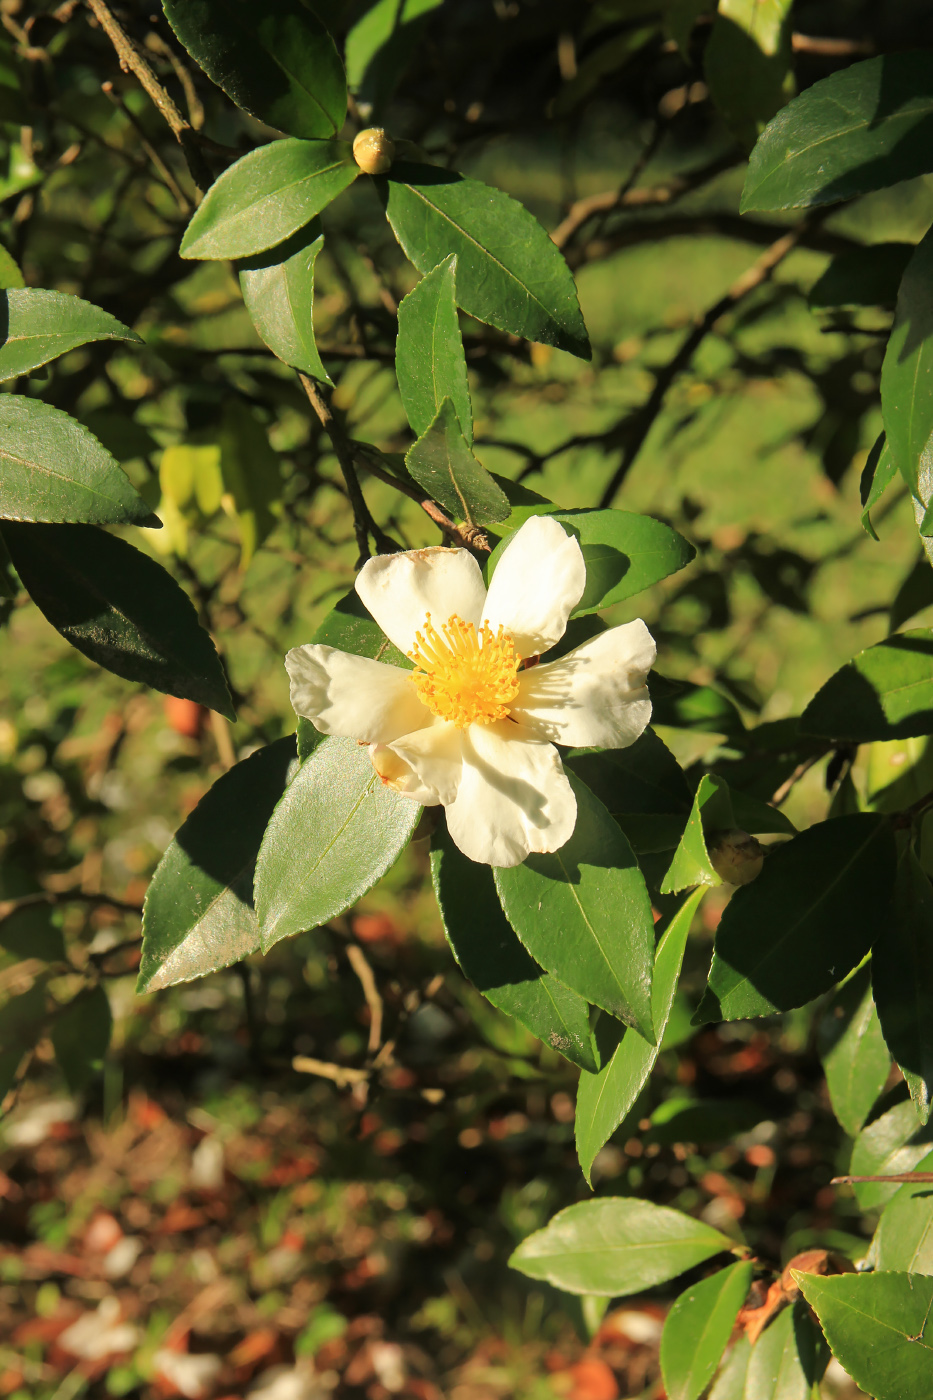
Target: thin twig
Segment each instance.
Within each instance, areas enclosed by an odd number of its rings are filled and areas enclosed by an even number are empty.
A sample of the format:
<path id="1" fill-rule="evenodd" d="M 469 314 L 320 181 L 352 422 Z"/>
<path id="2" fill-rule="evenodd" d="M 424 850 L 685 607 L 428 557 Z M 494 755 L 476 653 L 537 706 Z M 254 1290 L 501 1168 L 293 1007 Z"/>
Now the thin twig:
<path id="1" fill-rule="evenodd" d="M 154 30 L 147 35 L 146 45 L 152 52 L 168 59 L 184 92 L 188 113 L 188 118 L 192 127 L 199 131 L 205 121 L 205 111 L 196 90 L 192 76 L 175 52 Z"/>
<path id="2" fill-rule="evenodd" d="M 293 1058 L 292 1067 L 296 1072 L 312 1074 L 332 1081 L 339 1087 L 367 1083 L 370 1077 L 370 1071 L 341 1066 L 328 1062 L 324 1062 L 310 1056 L 298 1055 Z"/>
<path id="3" fill-rule="evenodd" d="M 737 279 L 723 296 L 699 318 L 671 360 L 658 371 L 652 392 L 645 404 L 605 435 L 606 446 L 622 446 L 622 459 L 609 481 L 600 499 L 600 509 L 609 507 L 647 438 L 662 409 L 669 390 L 680 373 L 686 369 L 703 340 L 744 298 L 770 278 L 777 267 L 799 242 L 807 224 L 801 224 L 780 237 Z M 575 445 L 573 440 L 564 447 Z"/>
<path id="4" fill-rule="evenodd" d="M 480 527 L 466 525 L 458 526 L 446 512 L 420 490 L 397 477 L 374 462 L 369 454 L 358 449 L 356 444 L 352 444 L 356 462 L 373 476 L 396 489 L 401 493 L 416 502 L 450 540 L 465 548 L 483 553 L 489 553 L 491 548 L 488 538 Z"/>
<path id="5" fill-rule="evenodd" d="M 156 77 L 151 67 L 113 15 L 104 0 L 87 0 L 87 4 L 114 47 L 122 70 L 134 74 L 169 126 L 182 148 L 194 183 L 202 193 L 212 182 L 212 175 L 205 162 L 196 141 L 193 127 L 183 116 L 170 96 Z"/>
<path id="6" fill-rule="evenodd" d="M 925 1172 L 909 1171 L 901 1173 L 884 1175 L 848 1175 L 831 1178 L 831 1185 L 884 1182 L 929 1184 L 933 1183 L 933 1172 Z"/>
<path id="7" fill-rule="evenodd" d="M 872 54 L 877 50 L 874 41 L 810 36 L 799 33 L 792 33 L 791 44 L 793 51 L 832 57 L 845 57 L 858 54 Z"/>
<path id="8" fill-rule="evenodd" d="M 385 534 L 372 516 L 364 497 L 356 470 L 354 450 L 313 378 L 300 371 L 298 377 L 314 412 L 330 438 L 343 475 L 354 519 L 354 528 L 359 554 L 357 568 L 361 567 L 371 556 L 368 540 L 371 536 L 380 553 L 393 553 L 399 546 Z"/>
<path id="9" fill-rule="evenodd" d="M 116 90 L 113 83 L 108 80 L 101 84 L 101 89 L 117 110 L 125 116 L 137 134 L 141 147 L 164 184 L 175 199 L 182 213 L 186 216 L 191 213 L 191 204 L 178 184 L 173 174 L 158 152 L 149 141 L 141 124 Z"/>
<path id="10" fill-rule="evenodd" d="M 789 776 L 774 792 L 768 803 L 771 807 L 778 808 L 786 799 L 797 782 L 816 764 L 825 756 L 825 748 L 800 762 Z"/>
<path id="11" fill-rule="evenodd" d="M 384 1009 L 383 1001 L 378 990 L 373 972 L 361 948 L 355 944 L 349 944 L 346 950 L 349 961 L 361 984 L 365 999 L 371 1015 L 367 1050 L 370 1055 L 375 1054 L 381 1046 Z"/>
<path id="12" fill-rule="evenodd" d="M 236 763 L 236 755 L 230 732 L 229 720 L 212 709 L 210 713 L 210 725 L 217 749 L 219 759 L 225 771 L 232 769 Z"/>

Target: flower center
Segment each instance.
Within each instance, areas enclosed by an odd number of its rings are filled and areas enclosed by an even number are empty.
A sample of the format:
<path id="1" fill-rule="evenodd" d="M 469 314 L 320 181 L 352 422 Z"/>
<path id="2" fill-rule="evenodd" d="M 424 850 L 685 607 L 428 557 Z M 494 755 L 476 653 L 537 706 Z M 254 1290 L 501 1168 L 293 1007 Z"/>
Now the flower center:
<path id="1" fill-rule="evenodd" d="M 517 670 L 518 661 L 512 638 L 500 625 L 495 635 L 484 622 L 478 632 L 475 625 L 453 614 L 438 632 L 428 613 L 422 630 L 416 634 L 416 647 L 407 654 L 417 667 L 412 679 L 420 699 L 433 714 L 462 728 L 475 723 L 483 724 L 506 718 L 519 689 Z"/>

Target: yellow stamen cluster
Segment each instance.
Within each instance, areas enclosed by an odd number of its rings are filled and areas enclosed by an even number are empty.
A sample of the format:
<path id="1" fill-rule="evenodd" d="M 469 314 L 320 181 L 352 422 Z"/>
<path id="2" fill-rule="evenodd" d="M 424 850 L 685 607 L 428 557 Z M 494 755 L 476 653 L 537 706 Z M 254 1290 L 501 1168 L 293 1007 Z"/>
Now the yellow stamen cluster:
<path id="1" fill-rule="evenodd" d="M 433 714 L 462 728 L 472 724 L 483 724 L 506 718 L 519 689 L 517 670 L 518 662 L 512 638 L 500 625 L 496 634 L 484 622 L 477 633 L 476 625 L 453 614 L 438 632 L 428 613 L 422 630 L 416 634 L 416 647 L 407 654 L 416 666 L 413 682 L 421 700 Z"/>

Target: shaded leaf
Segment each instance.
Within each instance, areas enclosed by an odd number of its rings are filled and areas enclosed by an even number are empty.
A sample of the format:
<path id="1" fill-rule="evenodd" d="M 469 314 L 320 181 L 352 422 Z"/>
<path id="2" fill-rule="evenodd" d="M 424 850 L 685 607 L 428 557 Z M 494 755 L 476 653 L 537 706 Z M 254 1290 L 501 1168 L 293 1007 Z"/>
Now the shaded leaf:
<path id="1" fill-rule="evenodd" d="M 809 734 L 860 743 L 876 740 L 893 740 L 925 735 L 933 732 L 933 629 L 914 629 L 890 637 L 860 653 L 830 678 L 804 710 L 800 722 L 801 731 Z"/>
<path id="2" fill-rule="evenodd" d="M 116 461 L 88 429 L 67 414 L 37 399 L 0 394 L 0 519 L 50 523 L 159 523 Z"/>
<path id="3" fill-rule="evenodd" d="M 462 971 L 485 997 L 500 1010 L 517 1019 L 540 1040 L 585 1070 L 597 1070 L 587 1002 L 535 963 L 512 930 L 499 905 L 491 868 L 471 861 L 458 850 L 443 827 L 432 838 L 431 867 L 433 884 L 448 941 Z"/>
<path id="4" fill-rule="evenodd" d="M 74 1093 L 81 1092 L 103 1067 L 103 1060 L 111 1040 L 113 1021 L 109 1000 L 103 986 L 98 985 L 80 993 L 54 1017 L 51 1030 L 51 1038 L 56 1058 L 69 1089 Z"/>
<path id="5" fill-rule="evenodd" d="M 930 1151 L 933 1144 L 933 1122 L 921 1127 L 912 1101 L 905 1099 L 881 1115 L 861 1131 L 853 1146 L 848 1171 L 854 1175 L 894 1175 L 915 1169 Z M 862 1210 L 875 1209 L 893 1197 L 898 1189 L 897 1183 L 857 1183 L 853 1188 Z"/>
<path id="6" fill-rule="evenodd" d="M 928 1183 L 906 1183 L 901 1185 L 883 1211 L 870 1251 L 871 1262 L 876 1270 L 933 1275 L 933 1187 Z M 933 1152 L 917 1163 L 917 1171 L 930 1172 L 933 1168 Z"/>
<path id="7" fill-rule="evenodd" d="M 85 343 L 106 339 L 127 341 L 142 344 L 141 337 L 106 311 L 78 297 L 54 291 L 22 288 L 0 291 L 0 381 L 26 373 Z"/>
<path id="8" fill-rule="evenodd" d="M 717 13 L 704 55 L 704 72 L 712 100 L 730 126 L 741 139 L 751 145 L 761 128 L 783 104 L 793 91 L 789 78 L 791 57 L 790 30 L 787 22 L 792 0 L 719 0 Z"/>
<path id="9" fill-rule="evenodd" d="M 933 425 L 933 234 L 931 230 L 914 251 L 901 280 L 894 320 L 882 367 L 881 384 L 882 413 L 887 442 L 892 461 L 915 497 L 921 496 L 921 477 L 924 473 Z"/>
<path id="10" fill-rule="evenodd" d="M 823 993 L 864 958 L 887 917 L 895 870 L 894 836 L 887 819 L 872 813 L 835 818 L 813 826 L 770 854 L 757 880 L 735 891 L 718 925 L 708 987 L 697 1014 L 697 1021 L 731 1020 L 793 1009 Z"/>
<path id="11" fill-rule="evenodd" d="M 285 792 L 267 826 L 258 857 L 255 882 L 255 905 L 260 918 L 262 950 L 266 952 L 284 937 L 315 928 L 346 909 L 368 891 L 393 863 L 410 839 L 421 813 L 420 805 L 382 784 L 370 761 L 367 749 L 354 741 L 332 736 L 318 745 Z"/>
<path id="12" fill-rule="evenodd" d="M 671 920 L 658 945 L 655 961 L 652 990 L 652 1011 L 657 1044 L 652 1045 L 633 1029 L 626 1029 L 619 1040 L 619 1028 L 613 1023 L 599 1022 L 597 1036 L 606 1061 L 598 1072 L 581 1073 L 576 1100 L 575 1133 L 577 1153 L 585 1179 L 591 1184 L 592 1166 L 597 1154 L 630 1112 L 649 1077 L 657 1057 L 673 1003 L 687 938 L 693 918 L 704 891 L 698 889 L 688 896 Z M 614 1048 L 610 1042 L 610 1037 L 618 1042 Z"/>
<path id="13" fill-rule="evenodd" d="M 472 525 L 493 524 L 506 518 L 510 512 L 509 502 L 500 488 L 472 452 L 465 441 L 454 404 L 449 397 L 444 397 L 434 420 L 406 455 L 405 464 L 414 479 L 456 519 L 461 519 Z"/>
<path id="14" fill-rule="evenodd" d="M 843 1129 L 853 1138 L 858 1134 L 886 1083 L 891 1065 L 891 1056 L 884 1039 L 871 991 L 871 967 L 866 964 L 839 988 L 824 1012 L 819 1027 L 819 1048 L 833 1110 Z"/>
<path id="15" fill-rule="evenodd" d="M 573 111 L 596 89 L 604 78 L 619 71 L 646 46 L 658 32 L 660 26 L 656 23 L 627 30 L 602 43 L 588 53 L 577 66 L 576 73 L 561 86 L 549 109 L 549 115 L 556 117 L 565 116 Z"/>
<path id="16" fill-rule="evenodd" d="M 653 707 L 652 720 L 657 725 L 735 736 L 745 734 L 745 725 L 739 712 L 732 700 L 710 686 L 699 686 L 688 681 L 671 681 L 654 670 L 647 679 Z"/>
<path id="17" fill-rule="evenodd" d="M 897 475 L 897 469 L 887 446 L 886 435 L 882 433 L 871 449 L 860 479 L 860 497 L 862 506 L 861 523 L 864 530 L 877 542 L 878 536 L 870 518 L 871 510 Z"/>
<path id="18" fill-rule="evenodd" d="M 742 198 L 741 211 L 810 207 L 851 198 L 933 170 L 933 70 L 925 51 L 889 54 L 856 63 L 813 84 L 773 118 L 752 153 Z"/>
<path id="19" fill-rule="evenodd" d="M 180 256 L 191 259 L 246 258 L 276 246 L 309 223 L 360 174 L 349 143 L 338 141 L 307 141 L 286 138 L 255 149 L 227 169 L 211 187 L 186 228 L 180 247 Z"/>
<path id="20" fill-rule="evenodd" d="M 377 112 L 390 97 L 424 35 L 425 27 L 431 11 L 439 7 L 443 0 L 377 0 L 348 32 L 345 43 L 345 55 L 348 83 L 363 104 Z"/>
<path id="21" fill-rule="evenodd" d="M 164 11 L 177 37 L 206 74 L 241 108 L 267 124 L 296 137 L 312 138 L 335 136 L 343 125 L 346 113 L 346 79 L 333 41 L 310 5 L 301 0 L 279 0 L 258 7 L 250 0 L 163 0 Z"/>
<path id="22" fill-rule="evenodd" d="M 713 1228 L 685 1214 L 635 1198 L 606 1197 L 571 1205 L 554 1216 L 547 1226 L 528 1236 L 511 1255 L 510 1265 L 530 1277 L 547 1282 L 570 1293 L 618 1297 L 642 1291 L 666 1281 L 732 1247 L 732 1241 Z"/>
<path id="23" fill-rule="evenodd" d="M 933 886 L 909 846 L 899 861 L 892 912 L 875 941 L 872 962 L 872 983 L 884 1038 L 906 1080 L 922 1124 L 930 1119 L 933 1080 Z"/>
<path id="24" fill-rule="evenodd" d="M 508 920 L 534 959 L 586 999 L 653 1039 L 651 997 L 654 938 L 650 901 L 644 881 L 627 840 L 604 807 L 572 772 L 567 773 L 577 801 L 577 822 L 570 840 L 555 853 L 529 855 L 520 866 L 495 870 L 496 887 Z"/>
<path id="25" fill-rule="evenodd" d="M 220 661 L 208 633 L 199 624 L 192 602 L 171 576 L 154 561 L 125 542 L 91 526 L 2 523 L 2 534 L 21 580 L 44 616 L 71 644 L 97 664 L 128 680 L 211 707 L 231 719 L 236 717 Z"/>
<path id="26" fill-rule="evenodd" d="M 878 1400 L 931 1400 L 933 1396 L 933 1326 L 930 1321 L 933 1298 L 933 1277 L 903 1273 L 862 1273 L 825 1277 L 809 1274 L 794 1274 L 806 1300 L 816 1312 L 833 1353 L 858 1386 Z"/>
<path id="27" fill-rule="evenodd" d="M 684 1291 L 675 1301 L 666 1317 L 660 1345 L 660 1362 L 665 1389 L 669 1400 L 697 1400 L 711 1380 L 730 1338 L 738 1312 L 747 1297 L 752 1277 L 752 1264 L 737 1262 Z"/>
<path id="28" fill-rule="evenodd" d="M 425 274 L 454 252 L 458 257 L 457 300 L 467 313 L 510 334 L 557 346 L 588 360 L 590 349 L 572 275 L 559 251 L 540 224 L 520 203 L 493 187 L 434 166 L 397 160 L 388 176 L 377 180 L 392 229 L 408 259 Z"/>
<path id="29" fill-rule="evenodd" d="M 874 306 L 895 307 L 900 280 L 915 249 L 913 243 L 887 242 L 844 251 L 836 255 L 811 288 L 808 299 L 812 308 L 851 308 Z"/>
<path id="30" fill-rule="evenodd" d="M 313 325 L 314 265 L 324 242 L 319 220 L 315 219 L 285 242 L 240 264 L 238 269 L 240 286 L 246 308 L 257 331 L 267 346 L 284 362 L 321 381 L 331 383 L 316 346 Z"/>
<path id="31" fill-rule="evenodd" d="M 413 669 L 413 662 L 390 642 L 366 609 L 355 590 L 351 590 L 338 602 L 316 630 L 311 640 L 315 644 L 326 645 L 390 665 Z"/>
<path id="32" fill-rule="evenodd" d="M 456 303 L 456 254 L 452 255 L 424 276 L 399 305 L 395 366 L 400 393 L 412 430 L 420 437 L 434 421 L 446 397 L 452 402 L 462 434 L 469 447 L 473 441 L 473 418 L 464 352 Z"/>
<path id="33" fill-rule="evenodd" d="M 285 737 L 261 749 L 222 774 L 177 831 L 149 883 L 144 908 L 142 953 L 137 992 L 151 992 L 229 966 L 259 949 L 259 925 L 253 902 L 253 881 L 256 859 L 266 826 L 297 765 L 294 737 Z"/>
<path id="34" fill-rule="evenodd" d="M 661 888 L 662 893 L 675 893 L 694 885 L 715 886 L 723 882 L 712 863 L 709 838 L 712 834 L 736 830 L 762 834 L 769 833 L 795 834 L 796 830 L 783 813 L 749 794 L 731 790 L 725 780 L 715 774 L 705 774 L 699 784 L 683 834 Z"/>
<path id="35" fill-rule="evenodd" d="M 245 569 L 258 548 L 273 529 L 277 519 L 270 509 L 281 497 L 282 482 L 279 458 L 270 445 L 266 429 L 249 407 L 237 398 L 227 405 L 224 411 L 221 435 L 221 471 L 224 484 L 232 498 L 239 531 L 241 548 L 240 567 Z"/>
<path id="36" fill-rule="evenodd" d="M 810 1319 L 806 1306 L 798 1302 L 791 1307 L 783 1309 L 761 1334 L 752 1347 L 748 1363 L 745 1394 L 748 1400 L 810 1400 L 815 1386 L 821 1378 L 829 1357 L 825 1343 Z"/>

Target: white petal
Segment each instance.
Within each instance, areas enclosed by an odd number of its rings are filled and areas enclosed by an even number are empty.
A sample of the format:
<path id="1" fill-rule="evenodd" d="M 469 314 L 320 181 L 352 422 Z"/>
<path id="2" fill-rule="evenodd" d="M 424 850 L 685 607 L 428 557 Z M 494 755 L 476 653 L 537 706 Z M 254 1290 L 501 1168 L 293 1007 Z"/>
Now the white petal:
<path id="1" fill-rule="evenodd" d="M 557 753 L 549 743 L 525 742 L 509 736 L 509 721 L 488 725 L 473 725 L 463 733 L 463 772 L 455 801 L 446 808 L 448 829 L 454 842 L 472 861 L 503 867 L 518 865 L 531 852 L 551 852 L 562 846 L 572 835 L 576 818 L 576 800 Z"/>
<path id="2" fill-rule="evenodd" d="M 656 657 L 656 645 L 643 621 L 637 620 L 602 633 L 556 661 L 535 666 L 519 674 L 519 693 L 512 711 L 515 720 L 539 739 L 570 746 L 624 748 L 635 742 L 650 721 L 651 709 L 645 678 Z"/>
<path id="3" fill-rule="evenodd" d="M 297 714 L 310 720 L 320 732 L 358 739 L 364 743 L 388 742 L 432 722 L 432 716 L 420 700 L 411 679 L 412 672 L 322 645 L 307 645 L 288 651 L 285 664 L 289 674 L 291 703 Z"/>
<path id="4" fill-rule="evenodd" d="M 571 612 L 583 595 L 586 573 L 579 541 L 550 516 L 533 516 L 519 528 L 503 553 L 491 581 L 483 618 L 495 632 L 500 622 L 513 639 L 520 657 L 542 654 L 563 636 Z"/>
<path id="5" fill-rule="evenodd" d="M 369 755 L 374 768 L 384 784 L 391 787 L 401 795 L 412 799 L 426 806 L 440 805 L 440 797 L 434 789 L 424 785 L 409 764 L 397 754 L 387 745 L 375 743 L 369 746 Z"/>
<path id="6" fill-rule="evenodd" d="M 375 557 L 367 561 L 356 578 L 356 591 L 378 625 L 394 644 L 406 654 L 415 647 L 415 633 L 423 627 L 426 614 L 430 611 L 435 627 L 439 628 L 455 613 L 468 622 L 479 623 L 485 597 L 485 587 L 479 565 L 469 551 L 430 546 L 425 549 Z"/>
<path id="7" fill-rule="evenodd" d="M 404 736 L 392 743 L 390 748 L 411 770 L 424 790 L 429 790 L 436 794 L 435 800 L 445 805 L 452 803 L 456 797 L 461 778 L 463 745 L 463 731 L 450 723 L 436 721 L 433 725 Z"/>

